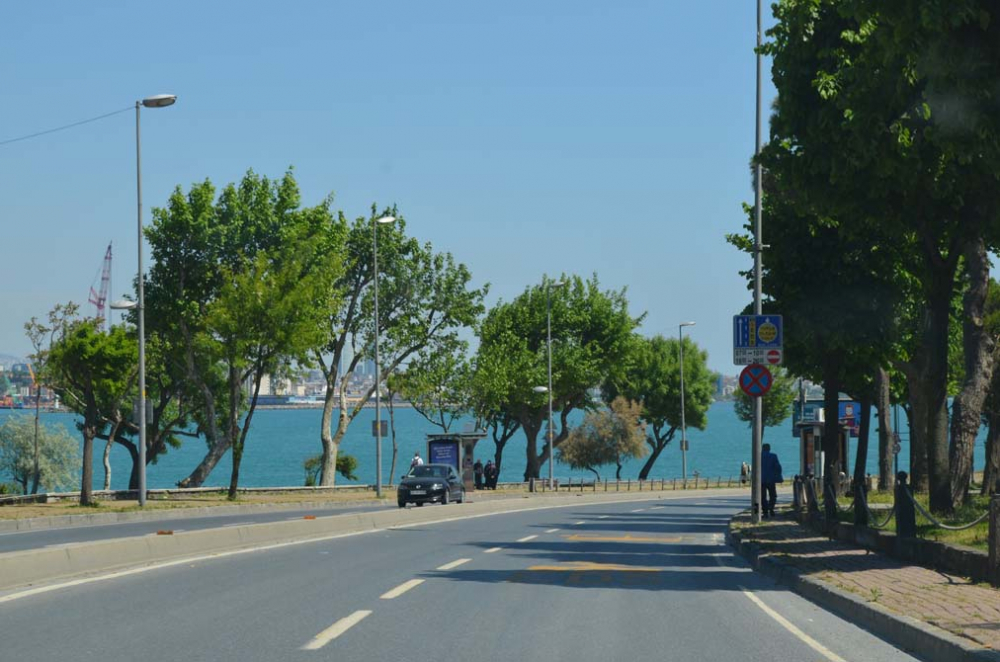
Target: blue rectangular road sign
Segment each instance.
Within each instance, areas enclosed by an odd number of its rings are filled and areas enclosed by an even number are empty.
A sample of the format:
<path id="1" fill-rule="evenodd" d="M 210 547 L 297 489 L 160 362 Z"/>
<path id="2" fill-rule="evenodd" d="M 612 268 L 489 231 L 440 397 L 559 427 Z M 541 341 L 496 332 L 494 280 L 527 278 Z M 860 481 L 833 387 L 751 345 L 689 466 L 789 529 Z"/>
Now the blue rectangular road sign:
<path id="1" fill-rule="evenodd" d="M 782 315 L 734 315 L 733 340 L 733 349 L 762 349 L 767 350 L 774 349 L 781 350 L 783 346 Z"/>

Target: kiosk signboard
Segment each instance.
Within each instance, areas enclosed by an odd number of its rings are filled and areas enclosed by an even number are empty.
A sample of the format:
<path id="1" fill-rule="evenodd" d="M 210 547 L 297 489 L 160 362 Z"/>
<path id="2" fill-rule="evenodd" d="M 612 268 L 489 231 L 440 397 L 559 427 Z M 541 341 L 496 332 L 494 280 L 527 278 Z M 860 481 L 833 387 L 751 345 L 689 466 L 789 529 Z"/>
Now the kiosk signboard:
<path id="1" fill-rule="evenodd" d="M 428 442 L 428 462 L 436 464 L 445 464 L 453 466 L 458 473 L 461 469 L 459 459 L 459 441 L 456 439 L 437 439 Z"/>

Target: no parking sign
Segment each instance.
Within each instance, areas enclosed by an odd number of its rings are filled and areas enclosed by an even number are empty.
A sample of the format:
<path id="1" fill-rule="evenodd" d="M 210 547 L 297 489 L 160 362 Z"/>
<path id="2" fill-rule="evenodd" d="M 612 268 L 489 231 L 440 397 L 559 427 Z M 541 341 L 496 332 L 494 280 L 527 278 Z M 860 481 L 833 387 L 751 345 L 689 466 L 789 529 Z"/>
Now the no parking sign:
<path id="1" fill-rule="evenodd" d="M 744 393 L 751 397 L 761 397 L 769 391 L 773 383 L 773 378 L 767 367 L 759 364 L 751 364 L 742 370 L 739 377 L 739 384 Z"/>

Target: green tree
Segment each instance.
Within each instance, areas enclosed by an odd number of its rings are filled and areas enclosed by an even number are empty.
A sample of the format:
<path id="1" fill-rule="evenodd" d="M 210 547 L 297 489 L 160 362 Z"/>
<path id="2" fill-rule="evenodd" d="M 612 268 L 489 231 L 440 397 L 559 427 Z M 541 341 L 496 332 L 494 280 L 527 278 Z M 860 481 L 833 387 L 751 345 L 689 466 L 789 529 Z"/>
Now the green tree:
<path id="1" fill-rule="evenodd" d="M 613 400 L 609 408 L 587 412 L 581 425 L 573 429 L 557 450 L 559 459 L 573 468 L 589 470 L 600 480 L 600 475 L 596 467 L 611 464 L 616 465 L 616 478 L 619 479 L 623 463 L 629 459 L 639 459 L 647 453 L 644 426 L 641 421 L 642 405 L 619 396 Z"/>
<path id="2" fill-rule="evenodd" d="M 82 417 L 77 425 L 83 436 L 82 470 L 80 505 L 92 505 L 93 473 L 93 442 L 108 424 L 111 412 L 117 411 L 134 383 L 135 367 L 137 363 L 137 341 L 121 326 L 114 326 L 107 332 L 103 332 L 95 319 L 70 320 L 48 351 L 44 375 L 46 381 L 61 397 L 63 404 Z"/>
<path id="3" fill-rule="evenodd" d="M 40 477 L 39 481 L 45 491 L 57 491 L 67 489 L 74 481 L 75 469 L 80 466 L 78 443 L 62 425 L 43 425 L 39 431 L 37 472 Z M 35 451 L 35 422 L 27 416 L 10 416 L 0 427 L 0 471 L 13 480 L 20 488 L 22 494 L 29 494 L 29 484 L 35 481 L 36 472 Z"/>
<path id="4" fill-rule="evenodd" d="M 350 226 L 341 213 L 337 222 L 328 226 L 325 246 L 343 256 L 345 269 L 333 286 L 341 305 L 327 305 L 325 309 L 325 341 L 312 352 L 325 376 L 326 389 L 320 434 L 324 457 L 320 485 L 332 485 L 337 454 L 349 426 L 374 394 L 376 385 L 372 384 L 352 407 L 342 396 L 360 361 L 374 357 L 374 288 L 373 233 L 378 232 L 379 339 L 382 377 L 393 373 L 418 353 L 439 343 L 454 343 L 462 329 L 474 326 L 484 310 L 483 301 L 489 286 L 471 287 L 471 274 L 465 264 L 457 263 L 449 253 L 436 253 L 429 243 L 422 244 L 407 235 L 405 221 L 394 207 L 378 215 L 373 205 L 371 216 L 358 218 Z M 393 224 L 381 224 L 374 221 L 385 216 L 395 217 Z"/>
<path id="5" fill-rule="evenodd" d="M 656 461 L 680 428 L 680 398 L 679 343 L 677 339 L 658 335 L 651 338 L 636 336 L 627 361 L 623 363 L 616 377 L 608 382 L 605 389 L 605 399 L 612 400 L 620 395 L 642 404 L 641 418 L 647 425 L 646 441 L 650 451 L 638 477 L 642 480 L 647 479 Z M 707 353 L 699 348 L 690 337 L 684 337 L 685 426 L 704 431 L 708 422 L 707 411 L 713 401 L 715 375 L 707 368 Z"/>
<path id="6" fill-rule="evenodd" d="M 11 387 L 10 381 L 4 373 L 0 373 L 0 398 L 10 393 Z"/>
<path id="7" fill-rule="evenodd" d="M 764 428 L 778 426 L 792 414 L 792 408 L 796 395 L 796 382 L 784 368 L 776 366 L 768 368 L 772 372 L 773 382 L 769 391 L 761 398 L 762 406 L 762 419 Z M 740 390 L 735 395 L 734 409 L 738 419 L 752 426 L 754 421 L 754 414 L 753 399 Z"/>
<path id="8" fill-rule="evenodd" d="M 465 355 L 468 344 L 455 338 L 445 343 L 438 343 L 420 352 L 410 361 L 405 370 L 394 374 L 397 379 L 398 391 L 420 415 L 446 433 L 455 422 L 471 411 L 471 367 Z"/>
<path id="9" fill-rule="evenodd" d="M 476 361 L 477 383 L 484 389 L 479 391 L 477 411 L 488 411 L 495 405 L 505 416 L 519 424 L 527 439 L 525 479 L 539 476 L 540 466 L 550 458 L 552 449 L 547 441 L 540 453 L 536 440 L 548 417 L 548 394 L 534 391 L 536 387 L 547 383 L 547 295 L 551 292 L 553 407 L 559 414 L 559 433 L 553 432 L 552 446 L 557 446 L 569 436 L 568 417 L 573 410 L 595 408 L 594 393 L 603 386 L 627 355 L 633 331 L 643 319 L 629 314 L 625 291 L 602 291 L 596 275 L 586 282 L 577 276 L 561 278 L 566 285 L 554 289 L 547 278 L 508 303 L 499 302 L 487 315 L 480 329 L 480 346 Z"/>
<path id="10" fill-rule="evenodd" d="M 290 171 L 276 182 L 248 171 L 240 183 L 227 186 L 216 200 L 214 186 L 208 181 L 193 186 L 186 196 L 178 187 L 165 208 L 153 210 L 154 223 L 147 231 L 153 257 L 146 297 L 148 325 L 160 340 L 164 367 L 187 383 L 178 398 L 204 437 L 209 450 L 203 460 L 180 485 L 186 487 L 201 485 L 227 451 L 232 450 L 233 463 L 229 496 L 235 499 L 240 466 L 263 375 L 277 371 L 291 362 L 306 362 L 307 351 L 319 343 L 323 309 L 316 307 L 316 301 L 336 302 L 332 284 L 341 272 L 337 256 L 328 250 L 326 231 L 333 223 L 328 200 L 315 207 L 302 208 L 299 188 Z"/>
<path id="11" fill-rule="evenodd" d="M 303 467 L 305 472 L 305 486 L 309 487 L 316 486 L 322 466 L 323 455 L 317 455 L 306 459 L 303 463 Z M 356 458 L 350 455 L 344 454 L 339 454 L 337 460 L 337 472 L 346 479 L 351 480 L 357 480 L 356 472 L 358 464 Z"/>
<path id="12" fill-rule="evenodd" d="M 874 247 L 910 246 L 895 264 L 918 284 L 920 296 L 915 338 L 908 354 L 895 363 L 907 375 L 913 416 L 911 464 L 919 484 L 926 475 L 933 509 L 949 510 L 960 483 L 948 467 L 955 456 L 965 456 L 978 425 L 978 409 L 992 364 L 984 359 L 986 339 L 978 322 L 985 295 L 985 255 L 997 238 L 998 201 L 995 180 L 1000 171 L 998 119 L 984 90 L 998 77 L 998 26 L 989 3 L 973 0 L 945 3 L 908 0 L 878 4 L 863 0 L 803 3 L 787 0 L 776 5 L 777 23 L 765 51 L 774 58 L 773 79 L 780 95 L 764 165 L 772 172 L 780 172 L 798 205 L 822 218 L 834 218 L 841 236 L 858 237 L 875 232 L 890 238 L 888 243 L 870 237 Z M 953 458 L 949 458 L 947 407 L 951 302 L 963 276 L 973 280 L 963 336 L 969 372 L 958 396 L 952 427 Z"/>

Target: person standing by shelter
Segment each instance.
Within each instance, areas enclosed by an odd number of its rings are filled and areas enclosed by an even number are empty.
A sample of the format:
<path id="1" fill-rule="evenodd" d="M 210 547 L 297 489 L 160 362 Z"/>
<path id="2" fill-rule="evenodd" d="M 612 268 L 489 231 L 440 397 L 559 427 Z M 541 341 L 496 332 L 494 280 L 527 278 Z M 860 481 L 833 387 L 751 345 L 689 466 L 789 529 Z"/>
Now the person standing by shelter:
<path id="1" fill-rule="evenodd" d="M 475 490 L 483 490 L 484 467 L 481 461 L 477 459 L 473 467 L 475 486 Z"/>
<path id="2" fill-rule="evenodd" d="M 419 453 L 419 451 L 416 451 L 411 461 L 411 465 L 410 466 L 411 470 L 416 467 L 425 464 Z"/>
<path id="3" fill-rule="evenodd" d="M 492 460 L 488 460 L 488 461 L 484 468 L 485 480 L 487 489 L 496 489 L 496 469 Z"/>
<path id="4" fill-rule="evenodd" d="M 763 517 L 773 517 L 776 500 L 776 483 L 783 483 L 782 468 L 777 456 L 770 451 L 771 445 L 766 443 L 761 446 L 761 475 L 763 510 Z"/>

